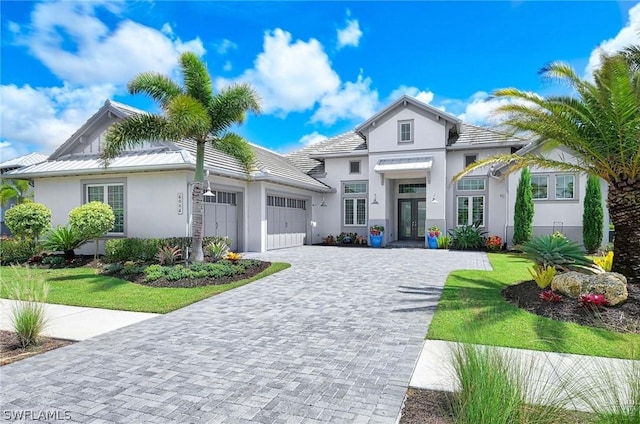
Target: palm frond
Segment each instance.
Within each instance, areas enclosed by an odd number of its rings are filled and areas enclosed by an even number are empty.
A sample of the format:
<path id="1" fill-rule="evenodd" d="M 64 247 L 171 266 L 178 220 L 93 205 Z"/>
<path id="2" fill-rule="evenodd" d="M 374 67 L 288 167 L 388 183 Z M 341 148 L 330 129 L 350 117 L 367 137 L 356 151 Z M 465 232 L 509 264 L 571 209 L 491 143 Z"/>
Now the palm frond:
<path id="1" fill-rule="evenodd" d="M 242 163 L 246 171 L 248 175 L 254 166 L 255 155 L 253 150 L 246 140 L 238 134 L 229 132 L 221 136 L 212 140 L 212 145 L 217 149 L 235 158 Z"/>
<path id="2" fill-rule="evenodd" d="M 558 160 L 550 159 L 540 155 L 526 154 L 527 155 L 509 154 L 498 154 L 475 162 L 453 177 L 452 181 L 455 182 L 472 172 L 478 169 L 493 165 L 508 166 L 506 174 L 512 173 L 526 167 L 534 167 L 554 169 L 559 171 L 592 173 L 600 176 L 596 169 L 587 165 L 575 164 L 568 162 Z"/>
<path id="3" fill-rule="evenodd" d="M 193 52 L 184 52 L 180 58 L 181 69 L 183 74 L 184 82 L 186 93 L 204 105 L 209 105 L 214 97 L 210 75 L 203 61 Z"/>
<path id="4" fill-rule="evenodd" d="M 110 160 L 121 154 L 124 150 L 141 145 L 148 141 L 153 142 L 176 139 L 177 134 L 173 131 L 165 118 L 157 115 L 149 114 L 136 114 L 128 117 L 113 124 L 106 132 L 101 158 L 105 166 L 108 166 Z"/>
<path id="5" fill-rule="evenodd" d="M 223 89 L 217 94 L 209 105 L 209 112 L 212 118 L 212 134 L 216 135 L 228 130 L 234 124 L 239 124 L 244 122 L 246 112 L 260 113 L 261 109 L 259 96 L 253 88 L 248 84 L 241 83 L 230 86 Z"/>
<path id="6" fill-rule="evenodd" d="M 173 98 L 167 105 L 166 111 L 167 115 L 167 121 L 173 133 L 181 135 L 179 138 L 185 138 L 204 139 L 208 133 L 211 126 L 211 120 L 206 107 L 196 99 L 187 94 L 183 94 Z"/>
<path id="7" fill-rule="evenodd" d="M 158 102 L 163 109 L 169 100 L 182 93 L 182 88 L 168 77 L 158 73 L 146 72 L 137 75 L 128 83 L 127 87 L 130 94 L 137 94 L 142 93 L 147 95 L 152 99 Z"/>

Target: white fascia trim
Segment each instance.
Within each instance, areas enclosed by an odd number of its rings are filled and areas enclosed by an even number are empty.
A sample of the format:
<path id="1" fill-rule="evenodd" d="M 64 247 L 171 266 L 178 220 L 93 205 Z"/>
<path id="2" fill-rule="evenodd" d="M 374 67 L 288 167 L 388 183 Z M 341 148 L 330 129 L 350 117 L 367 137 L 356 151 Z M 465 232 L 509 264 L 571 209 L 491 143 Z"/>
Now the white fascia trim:
<path id="1" fill-rule="evenodd" d="M 359 150 L 359 151 L 340 153 L 317 154 L 310 154 L 308 158 L 315 159 L 335 158 L 350 157 L 364 157 L 368 156 L 368 150 Z"/>
<path id="2" fill-rule="evenodd" d="M 303 183 L 296 182 L 286 178 L 268 175 L 260 175 L 251 179 L 254 181 L 261 181 L 272 182 L 283 185 L 304 189 L 311 191 L 322 193 L 335 193 L 337 189 L 329 187 L 324 188 L 315 186 L 308 185 Z"/>
<path id="3" fill-rule="evenodd" d="M 456 151 L 463 150 L 474 150 L 481 149 L 498 148 L 517 147 L 522 147 L 528 144 L 528 142 L 488 142 L 486 143 L 477 143 L 473 144 L 469 143 L 454 144 L 452 145 L 446 146 L 446 150 Z"/>
<path id="4" fill-rule="evenodd" d="M 2 178 L 10 178 L 23 179 L 27 178 L 60 177 L 68 176 L 115 173 L 145 172 L 171 170 L 194 169 L 194 165 L 190 164 L 175 164 L 171 165 L 137 166 L 132 167 L 102 168 L 98 168 L 71 170 L 46 171 L 34 173 L 8 174 L 4 174 Z"/>

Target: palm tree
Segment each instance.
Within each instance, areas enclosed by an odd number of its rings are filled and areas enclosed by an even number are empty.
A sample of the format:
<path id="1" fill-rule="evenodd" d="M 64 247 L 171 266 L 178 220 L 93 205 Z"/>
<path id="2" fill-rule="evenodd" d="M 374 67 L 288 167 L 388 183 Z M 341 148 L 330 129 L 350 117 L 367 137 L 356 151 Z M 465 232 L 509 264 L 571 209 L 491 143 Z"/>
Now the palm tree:
<path id="1" fill-rule="evenodd" d="M 233 156 L 243 163 L 248 174 L 253 164 L 253 152 L 247 142 L 239 135 L 228 131 L 232 125 L 243 123 L 247 112 L 260 113 L 260 102 L 257 94 L 249 84 L 236 84 L 214 93 L 209 73 L 203 61 L 194 53 L 186 52 L 180 56 L 180 70 L 184 80 L 184 87 L 164 75 L 148 72 L 137 75 L 128 83 L 128 91 L 132 94 L 143 93 L 157 102 L 162 110 L 162 115 L 150 114 L 134 114 L 112 125 L 106 134 L 104 149 L 102 157 L 106 164 L 126 149 L 143 144 L 148 141 L 176 141 L 185 139 L 192 140 L 196 145 L 196 165 L 194 182 L 192 192 L 192 261 L 202 262 L 204 257 L 202 249 L 203 231 L 203 203 L 204 157 L 205 145 L 209 143 L 218 149 Z"/>
<path id="2" fill-rule="evenodd" d="M 12 180 L 12 183 L 5 183 L 0 186 L 0 204 L 5 207 L 12 199 L 16 199 L 16 204 L 20 204 L 33 199 L 33 193 L 30 192 L 30 186 L 29 181 L 25 180 Z"/>
<path id="3" fill-rule="evenodd" d="M 508 172 L 513 172 L 528 166 L 537 166 L 565 171 L 582 172 L 600 177 L 609 184 L 608 204 L 611 220 L 616 229 L 613 270 L 626 276 L 629 282 L 640 284 L 640 72 L 628 54 L 639 51 L 637 46 L 632 46 L 624 53 L 602 57 L 601 68 L 595 71 L 593 82 L 580 79 L 571 67 L 563 63 L 556 62 L 543 69 L 540 74 L 568 84 L 575 91 L 575 96 L 559 96 L 544 98 L 536 94 L 511 88 L 498 90 L 494 96 L 519 100 L 519 102 L 498 107 L 497 114 L 504 117 L 503 124 L 508 128 L 536 137 L 542 152 L 560 145 L 568 147 L 578 160 L 576 164 L 545 158 L 543 154 L 509 155 L 497 155 L 475 163 L 454 177 L 454 181 L 475 169 L 491 164 L 506 163 L 510 165 Z"/>

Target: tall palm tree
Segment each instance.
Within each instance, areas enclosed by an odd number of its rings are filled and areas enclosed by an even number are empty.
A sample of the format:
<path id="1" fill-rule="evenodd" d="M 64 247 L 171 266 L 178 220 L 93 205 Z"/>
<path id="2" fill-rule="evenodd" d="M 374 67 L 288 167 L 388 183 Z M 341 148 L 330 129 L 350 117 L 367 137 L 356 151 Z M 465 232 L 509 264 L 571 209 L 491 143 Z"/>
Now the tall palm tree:
<path id="1" fill-rule="evenodd" d="M 179 57 L 180 69 L 184 82 L 183 86 L 164 75 L 148 72 L 137 75 L 128 83 L 128 91 L 132 94 L 143 93 L 157 102 L 162 110 L 162 115 L 150 114 L 136 114 L 119 121 L 110 127 L 107 133 L 102 157 L 106 164 L 124 150 L 151 141 L 176 141 L 185 139 L 192 140 L 196 145 L 196 165 L 194 182 L 192 192 L 192 250 L 191 261 L 203 262 L 202 242 L 203 238 L 203 202 L 204 158 L 205 144 L 210 143 L 216 148 L 237 158 L 249 173 L 253 162 L 253 152 L 244 138 L 237 134 L 228 131 L 232 125 L 243 123 L 247 112 L 260 113 L 260 101 L 255 91 L 247 84 L 236 84 L 214 93 L 209 73 L 203 61 L 194 53 L 186 52 Z"/>
<path id="2" fill-rule="evenodd" d="M 30 186 L 29 181 L 25 180 L 14 180 L 10 183 L 5 183 L 0 186 L 0 204 L 5 207 L 12 199 L 16 199 L 16 204 L 20 204 L 33 199 L 33 194 L 30 190 Z"/>
<path id="3" fill-rule="evenodd" d="M 563 63 L 556 62 L 543 69 L 540 74 L 568 84 L 575 91 L 575 96 L 560 96 L 544 98 L 533 93 L 521 91 L 514 88 L 501 89 L 494 93 L 498 97 L 515 99 L 522 102 L 505 105 L 497 109 L 498 115 L 504 117 L 503 124 L 508 128 L 538 137 L 542 152 L 560 145 L 569 147 L 577 159 L 576 164 L 545 158 L 543 154 L 509 155 L 499 155 L 474 163 L 456 176 L 455 181 L 475 169 L 491 164 L 510 163 L 509 173 L 530 165 L 566 171 L 582 172 L 600 177 L 609 184 L 608 205 L 611 220 L 616 229 L 613 270 L 626 276 L 629 282 L 640 284 L 640 72 L 629 57 L 630 52 L 638 51 L 638 46 L 632 46 L 624 53 L 602 57 L 601 67 L 594 73 L 594 82 L 580 79 L 571 67 Z"/>

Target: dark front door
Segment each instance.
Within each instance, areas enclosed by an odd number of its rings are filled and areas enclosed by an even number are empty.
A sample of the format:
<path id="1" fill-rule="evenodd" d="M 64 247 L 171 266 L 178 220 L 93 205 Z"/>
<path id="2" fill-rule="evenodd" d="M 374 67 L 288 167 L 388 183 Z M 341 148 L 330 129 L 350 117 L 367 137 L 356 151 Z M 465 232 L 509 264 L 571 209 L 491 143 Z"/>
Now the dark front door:
<path id="1" fill-rule="evenodd" d="M 398 199 L 398 238 L 401 240 L 417 240 L 424 239 L 425 235 L 426 215 L 426 203 L 425 199 Z"/>

